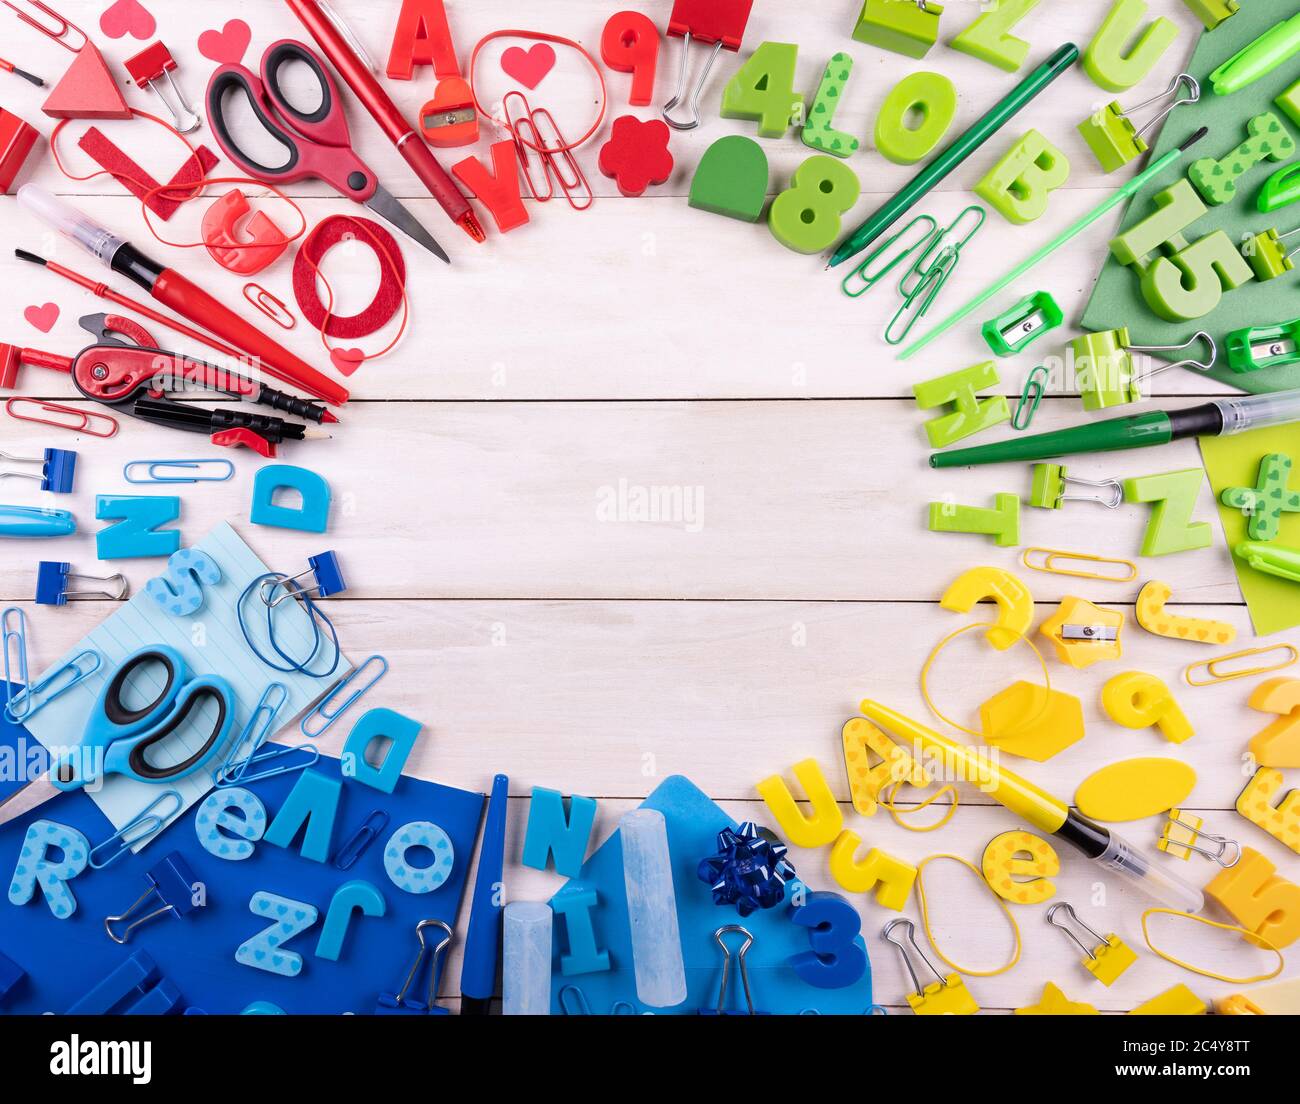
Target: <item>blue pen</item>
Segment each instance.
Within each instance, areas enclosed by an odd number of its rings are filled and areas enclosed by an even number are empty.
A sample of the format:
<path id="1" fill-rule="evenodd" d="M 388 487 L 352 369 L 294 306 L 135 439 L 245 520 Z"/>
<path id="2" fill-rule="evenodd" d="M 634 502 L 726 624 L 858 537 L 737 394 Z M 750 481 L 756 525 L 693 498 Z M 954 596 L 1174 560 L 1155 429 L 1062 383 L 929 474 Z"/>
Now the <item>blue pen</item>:
<path id="1" fill-rule="evenodd" d="M 495 986 L 501 940 L 503 896 L 502 887 L 508 793 L 508 776 L 499 773 L 494 779 L 484 829 L 465 945 L 461 979 L 462 1015 L 487 1015 Z"/>
<path id="2" fill-rule="evenodd" d="M 76 533 L 76 520 L 69 511 L 39 507 L 8 505 L 0 505 L 0 537 L 30 538 L 58 537 Z"/>

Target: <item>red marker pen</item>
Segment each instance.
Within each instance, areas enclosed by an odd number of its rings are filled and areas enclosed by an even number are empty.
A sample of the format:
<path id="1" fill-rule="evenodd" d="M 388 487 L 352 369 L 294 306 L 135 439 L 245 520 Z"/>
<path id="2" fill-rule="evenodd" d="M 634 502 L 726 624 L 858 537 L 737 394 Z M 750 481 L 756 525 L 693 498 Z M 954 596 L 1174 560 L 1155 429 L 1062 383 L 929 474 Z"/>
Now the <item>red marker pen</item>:
<path id="1" fill-rule="evenodd" d="M 455 182 L 441 166 L 417 131 L 407 120 L 318 0 L 285 0 L 345 82 L 418 177 L 452 220 L 477 242 L 485 241 L 485 234 L 468 201 Z"/>
<path id="2" fill-rule="evenodd" d="M 151 296 L 192 322 L 213 333 L 259 363 L 265 372 L 332 404 L 343 404 L 350 395 L 345 388 L 316 370 L 179 273 L 154 260 L 68 204 L 38 186 L 27 184 L 18 191 L 19 202 L 56 230 L 79 245 L 111 269 L 147 290 Z"/>

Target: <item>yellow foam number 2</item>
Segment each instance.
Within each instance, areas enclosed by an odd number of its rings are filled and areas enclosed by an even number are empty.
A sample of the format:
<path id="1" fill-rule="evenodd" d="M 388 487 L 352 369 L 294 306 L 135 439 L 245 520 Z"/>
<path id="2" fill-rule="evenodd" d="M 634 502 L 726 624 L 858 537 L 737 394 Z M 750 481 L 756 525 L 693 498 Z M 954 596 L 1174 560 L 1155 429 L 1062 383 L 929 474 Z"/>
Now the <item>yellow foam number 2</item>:
<path id="1" fill-rule="evenodd" d="M 769 223 L 772 233 L 782 244 L 795 251 L 807 254 L 817 253 L 829 247 L 839 238 L 842 228 L 841 216 L 853 207 L 860 195 L 861 185 L 854 171 L 833 156 L 817 155 L 806 160 L 794 173 L 790 188 L 776 197 L 770 208 Z"/>

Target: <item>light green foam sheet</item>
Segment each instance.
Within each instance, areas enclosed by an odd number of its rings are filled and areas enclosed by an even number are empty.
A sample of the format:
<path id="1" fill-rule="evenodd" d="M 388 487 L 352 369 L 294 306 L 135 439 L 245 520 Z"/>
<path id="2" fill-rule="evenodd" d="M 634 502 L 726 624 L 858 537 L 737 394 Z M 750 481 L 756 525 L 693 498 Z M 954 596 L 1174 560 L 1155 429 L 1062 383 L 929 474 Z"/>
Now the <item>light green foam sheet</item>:
<path id="1" fill-rule="evenodd" d="M 1241 374 L 1228 369 L 1223 341 L 1232 330 L 1300 319 L 1300 268 L 1268 282 L 1255 281 L 1225 294 L 1217 310 L 1193 322 L 1169 323 L 1155 316 L 1141 295 L 1136 274 L 1108 255 L 1081 322 L 1091 332 L 1128 326 L 1134 345 L 1180 344 L 1200 329 L 1211 334 L 1219 346 L 1219 360 L 1210 376 L 1230 386 L 1254 393 L 1300 388 L 1300 364 Z M 1267 0 L 1253 0 L 1213 32 L 1204 32 L 1187 69 L 1203 86 L 1199 104 L 1180 107 L 1168 119 L 1153 150 L 1144 156 L 1156 159 L 1188 138 L 1200 126 L 1210 131 L 1178 164 L 1182 175 L 1197 157 L 1221 157 L 1247 137 L 1246 120 L 1265 111 L 1274 110 L 1298 141 L 1300 131 L 1272 101 L 1300 77 L 1300 54 L 1283 64 L 1266 77 L 1229 96 L 1214 95 L 1207 77 L 1217 66 L 1281 20 L 1294 13 L 1298 5 Z M 1186 232 L 1191 241 L 1220 228 L 1238 245 L 1246 233 L 1259 233 L 1274 225 L 1281 233 L 1300 226 L 1300 202 L 1267 214 L 1259 212 L 1255 202 L 1266 181 L 1282 164 L 1265 163 L 1250 170 L 1233 202 L 1211 209 Z M 1121 225 L 1126 230 L 1153 210 L 1150 197 L 1179 179 L 1172 170 L 1160 176 L 1134 198 Z M 1118 97 L 1123 107 L 1142 100 L 1132 90 Z M 1157 108 L 1138 113 L 1138 126 Z M 1141 161 L 1123 171 L 1136 172 Z"/>
<path id="2" fill-rule="evenodd" d="M 1229 549 L 1248 539 L 1247 518 L 1240 510 L 1225 506 L 1219 501 L 1223 490 L 1232 487 L 1252 487 L 1256 484 L 1261 460 L 1270 453 L 1286 453 L 1300 463 L 1300 425 L 1288 425 L 1253 431 L 1237 436 L 1204 437 L 1200 439 L 1201 454 L 1218 504 L 1218 511 Z M 1300 584 L 1255 571 L 1233 556 L 1240 585 L 1258 635 L 1265 636 L 1300 625 Z M 1277 544 L 1300 548 L 1300 514 L 1285 514 Z"/>

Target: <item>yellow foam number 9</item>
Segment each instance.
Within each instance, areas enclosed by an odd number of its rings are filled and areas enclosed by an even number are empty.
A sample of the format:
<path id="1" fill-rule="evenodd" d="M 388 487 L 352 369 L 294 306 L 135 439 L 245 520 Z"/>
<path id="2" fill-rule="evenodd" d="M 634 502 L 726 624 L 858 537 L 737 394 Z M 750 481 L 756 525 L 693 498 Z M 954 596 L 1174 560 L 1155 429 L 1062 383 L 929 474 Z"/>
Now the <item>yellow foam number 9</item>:
<path id="1" fill-rule="evenodd" d="M 807 254 L 817 253 L 831 246 L 840 236 L 842 228 L 841 216 L 853 207 L 860 195 L 861 185 L 853 169 L 832 157 L 818 154 L 805 161 L 794 173 L 790 188 L 776 197 L 769 212 L 769 223 L 772 233 L 782 244 L 795 251 Z"/>
<path id="2" fill-rule="evenodd" d="M 1127 672 L 1116 676 L 1107 682 L 1102 692 L 1102 702 L 1106 712 L 1114 722 L 1130 729 L 1141 729 L 1157 726 L 1166 740 L 1180 744 L 1194 735 L 1194 729 L 1166 684 L 1157 677 L 1139 672 Z"/>

